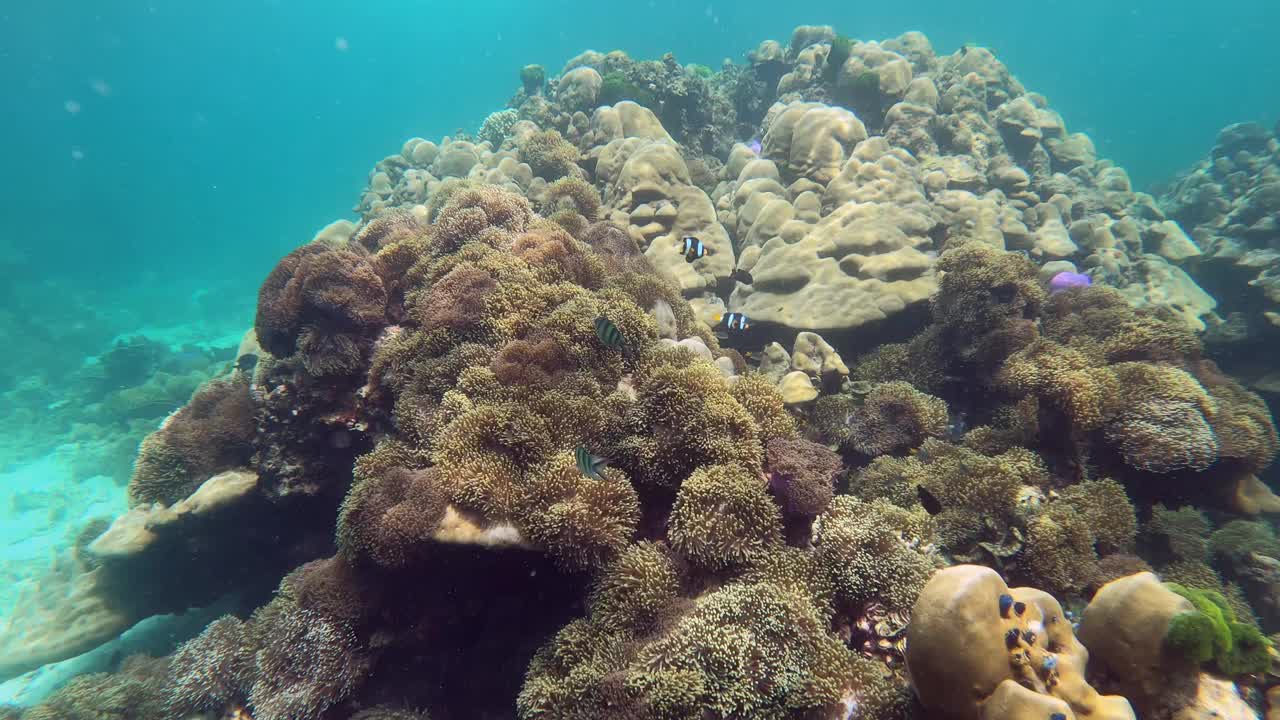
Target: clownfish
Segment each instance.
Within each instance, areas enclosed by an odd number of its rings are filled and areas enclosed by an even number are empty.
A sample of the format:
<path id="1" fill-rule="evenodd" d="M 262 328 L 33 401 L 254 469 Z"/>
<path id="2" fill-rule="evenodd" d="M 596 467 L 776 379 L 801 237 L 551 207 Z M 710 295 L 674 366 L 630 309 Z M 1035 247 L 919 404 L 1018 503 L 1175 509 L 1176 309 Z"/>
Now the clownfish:
<path id="1" fill-rule="evenodd" d="M 723 324 L 728 331 L 735 332 L 739 332 L 746 331 L 750 326 L 749 320 L 745 314 L 737 312 L 728 312 L 717 317 L 717 324 Z"/>
<path id="2" fill-rule="evenodd" d="M 706 247 L 700 239 L 692 236 L 685 236 L 683 239 L 683 253 L 687 262 L 692 262 L 705 256 L 706 252 Z"/>

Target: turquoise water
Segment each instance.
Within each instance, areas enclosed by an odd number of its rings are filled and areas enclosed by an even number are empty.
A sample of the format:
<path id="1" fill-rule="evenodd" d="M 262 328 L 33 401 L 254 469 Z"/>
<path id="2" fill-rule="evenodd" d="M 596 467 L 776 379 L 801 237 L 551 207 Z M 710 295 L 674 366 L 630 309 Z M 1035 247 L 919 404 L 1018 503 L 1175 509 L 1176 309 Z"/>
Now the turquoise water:
<path id="1" fill-rule="evenodd" d="M 1270 128 L 1280 119 L 1280 67 L 1274 47 L 1280 4 L 1263 0 L 1230 3 L 1062 1 L 1035 4 L 922 0 L 910 3 L 648 2 L 392 2 L 271 1 L 90 3 L 53 0 L 0 9 L 0 88 L 3 92 L 0 263 L 0 339 L 8 349 L 0 365 L 1 421 L 12 430 L 0 444 L 0 612 L 9 607 L 34 573 L 86 520 L 124 511 L 123 489 L 137 442 L 183 402 L 201 379 L 225 370 L 253 316 L 258 285 L 277 260 L 335 218 L 348 218 L 375 162 L 399 150 L 404 139 L 472 132 L 519 88 L 518 69 L 527 63 L 543 63 L 551 75 L 581 51 L 623 49 L 634 58 L 653 59 L 672 51 L 682 63 L 740 62 L 764 38 L 786 42 L 796 24 L 828 24 L 856 39 L 886 39 L 910 30 L 924 31 L 941 55 L 967 44 L 990 47 L 1028 89 L 1045 95 L 1072 131 L 1087 132 L 1102 155 L 1126 168 L 1138 189 L 1153 188 L 1206 155 L 1224 125 L 1255 120 Z M 134 372 L 167 378 L 165 390 L 143 400 L 97 384 L 108 353 L 140 335 L 156 345 Z M 31 701 L 22 688 L 47 688 L 29 680 L 6 696 Z"/>

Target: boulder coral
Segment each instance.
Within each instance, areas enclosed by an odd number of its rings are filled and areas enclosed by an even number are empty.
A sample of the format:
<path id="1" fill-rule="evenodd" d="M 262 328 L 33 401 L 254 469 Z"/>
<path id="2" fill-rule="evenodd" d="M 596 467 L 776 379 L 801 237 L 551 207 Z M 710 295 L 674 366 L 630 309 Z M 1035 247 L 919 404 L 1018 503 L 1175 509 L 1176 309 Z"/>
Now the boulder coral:
<path id="1" fill-rule="evenodd" d="M 1144 717 L 1179 717 L 1197 707 L 1207 685 L 1215 683 L 1213 676 L 1200 671 L 1200 661 L 1231 651 L 1233 634 L 1224 618 L 1225 602 L 1219 594 L 1216 601 L 1199 591 L 1190 592 L 1163 584 L 1152 574 L 1145 572 L 1117 579 L 1101 588 L 1087 607 L 1080 621 L 1079 636 L 1089 649 L 1090 657 L 1105 673 L 1107 689 L 1122 693 Z M 1259 654 L 1265 658 L 1265 639 L 1241 625 L 1234 633 L 1242 639 L 1241 650 L 1257 659 Z M 1228 662 L 1225 669 L 1229 672 L 1246 667 Z"/>
<path id="2" fill-rule="evenodd" d="M 1129 719 L 1137 717 L 1126 698 L 1115 695 L 1102 695 L 1084 680 L 1090 654 L 1076 637 L 1058 601 L 1043 591 L 1023 587 L 1010 589 L 995 571 L 981 566 L 959 565 L 936 572 L 923 589 L 913 611 L 907 639 L 907 663 L 919 701 L 926 709 L 952 717 L 973 719 L 1061 715 L 1065 717 Z"/>

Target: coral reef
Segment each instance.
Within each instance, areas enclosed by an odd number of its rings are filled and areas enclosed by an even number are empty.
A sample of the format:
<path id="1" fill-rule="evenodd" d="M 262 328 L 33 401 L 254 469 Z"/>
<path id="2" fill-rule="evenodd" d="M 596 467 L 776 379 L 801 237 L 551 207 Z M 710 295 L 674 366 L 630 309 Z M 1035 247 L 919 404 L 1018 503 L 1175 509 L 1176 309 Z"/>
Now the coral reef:
<path id="1" fill-rule="evenodd" d="M 1249 122 L 1223 127 L 1207 157 L 1169 184 L 1159 196 L 1159 207 L 1186 232 L 1180 239 L 1198 259 L 1191 272 L 1194 279 L 1222 301 L 1221 311 L 1226 319 L 1209 334 L 1216 341 L 1243 350 L 1250 346 L 1261 346 L 1274 341 L 1280 315 L 1277 311 L 1280 288 L 1280 257 L 1273 247 L 1280 232 L 1274 217 L 1280 208 L 1280 139 L 1261 124 Z M 1253 368 L 1258 372 L 1267 372 L 1260 367 Z"/>
<path id="2" fill-rule="evenodd" d="M 706 718 L 1097 717 L 1170 717 L 1234 683 L 1268 668 L 1271 631 L 1280 630 L 1280 540 L 1259 516 L 1280 511 L 1265 475 L 1280 446 L 1267 402 L 1212 361 L 1228 326 L 1197 282 L 1248 244 L 1264 243 L 1274 141 L 1246 128 L 1223 136 L 1225 151 L 1171 192 L 1184 203 L 1167 214 L 983 47 L 940 56 L 919 32 L 876 43 L 807 25 L 718 69 L 588 50 L 556 72 L 527 65 L 507 107 L 486 117 L 476 137 L 414 138 L 375 165 L 356 207 L 359 223 L 338 221 L 280 260 L 261 285 L 254 327 L 228 369 L 186 397 L 203 377 L 144 341 L 124 341 L 98 358 L 92 396 L 118 416 L 144 421 L 185 402 L 143 442 L 128 489 L 129 513 L 87 527 L 0 635 L 0 674 L 11 675 L 95 647 L 145 617 L 208 604 L 229 591 L 245 591 L 244 604 L 164 659 L 78 680 L 28 715 L 80 717 L 85 694 L 101 694 L 103 716 L 250 715 L 261 720 L 349 717 Z M 1209 192 L 1231 196 L 1217 215 L 1192 215 Z M 1077 639 L 1068 620 L 1092 593 Z"/>

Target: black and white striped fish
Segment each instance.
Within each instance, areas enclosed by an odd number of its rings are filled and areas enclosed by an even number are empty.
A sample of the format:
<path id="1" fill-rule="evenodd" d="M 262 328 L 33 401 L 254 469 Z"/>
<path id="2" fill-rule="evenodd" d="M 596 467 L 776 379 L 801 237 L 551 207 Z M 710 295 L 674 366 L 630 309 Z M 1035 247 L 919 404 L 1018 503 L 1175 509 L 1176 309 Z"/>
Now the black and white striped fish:
<path id="1" fill-rule="evenodd" d="M 595 319 L 594 324 L 596 334 L 601 343 L 608 347 L 615 348 L 622 348 L 625 344 L 625 340 L 621 333 L 614 323 L 604 316 L 600 316 Z"/>
<path id="2" fill-rule="evenodd" d="M 683 253 L 686 261 L 691 262 L 704 256 L 706 252 L 706 248 L 702 241 L 698 238 L 693 236 L 685 236 L 683 239 Z"/>
<path id="3" fill-rule="evenodd" d="M 737 312 L 731 312 L 721 315 L 718 319 L 718 323 L 723 324 L 726 329 L 731 332 L 742 332 L 747 330 L 750 326 L 749 320 L 745 314 Z"/>
<path id="4" fill-rule="evenodd" d="M 609 462 L 606 459 L 592 454 L 583 446 L 578 446 L 575 450 L 575 461 L 577 467 L 582 474 L 590 478 L 598 480 L 603 479 L 602 472 Z"/>

